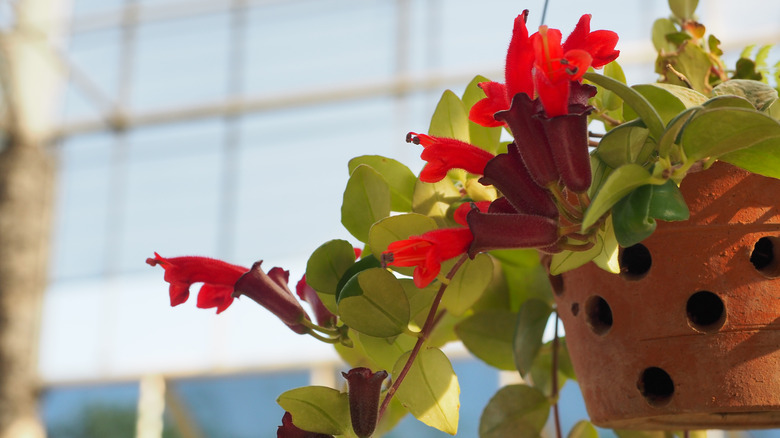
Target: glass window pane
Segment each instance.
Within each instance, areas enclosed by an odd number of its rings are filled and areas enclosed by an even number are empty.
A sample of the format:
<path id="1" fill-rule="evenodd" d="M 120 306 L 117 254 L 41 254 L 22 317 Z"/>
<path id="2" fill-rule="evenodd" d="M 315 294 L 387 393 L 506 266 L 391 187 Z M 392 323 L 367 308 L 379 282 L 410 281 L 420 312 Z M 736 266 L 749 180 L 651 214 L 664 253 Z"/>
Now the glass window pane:
<path id="1" fill-rule="evenodd" d="M 178 106 L 206 101 L 212 101 L 223 97 L 227 88 L 229 16 L 225 13 L 143 23 L 137 29 L 136 61 L 132 89 L 132 105 L 134 109 L 146 110 L 152 108 Z"/>
<path id="2" fill-rule="evenodd" d="M 197 428 L 201 431 L 203 436 L 218 437 L 253 438 L 274 438 L 281 421 L 284 411 L 275 401 L 276 397 L 285 391 L 308 384 L 309 377 L 307 372 L 296 372 L 272 373 L 258 375 L 242 375 L 214 378 L 182 379 L 171 382 L 169 386 L 178 396 L 191 415 Z"/>
<path id="3" fill-rule="evenodd" d="M 44 392 L 41 403 L 41 413 L 46 426 L 48 435 L 53 438 L 133 438 L 135 434 L 136 408 L 139 392 L 137 383 L 94 386 L 81 386 L 54 388 Z"/>
<path id="4" fill-rule="evenodd" d="M 391 1 L 381 0 L 310 0 L 291 2 L 280 2 L 250 10 L 247 52 L 246 90 L 251 94 L 278 93 L 284 91 L 297 91 L 336 84 L 345 85 L 355 82 L 364 82 L 388 77 L 393 73 L 394 47 L 394 24 L 395 10 Z"/>

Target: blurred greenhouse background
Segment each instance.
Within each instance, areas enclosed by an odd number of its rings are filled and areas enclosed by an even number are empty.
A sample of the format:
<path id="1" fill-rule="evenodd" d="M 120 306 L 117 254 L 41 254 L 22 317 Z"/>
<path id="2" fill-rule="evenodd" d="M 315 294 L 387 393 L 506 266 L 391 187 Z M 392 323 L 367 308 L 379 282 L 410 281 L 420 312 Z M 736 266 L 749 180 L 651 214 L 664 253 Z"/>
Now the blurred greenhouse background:
<path id="1" fill-rule="evenodd" d="M 342 365 L 331 348 L 294 333 L 249 300 L 240 300 L 222 314 L 196 309 L 193 301 L 171 309 L 161 271 L 143 263 L 155 250 L 164 256 L 206 255 L 249 267 L 256 260 L 289 269 L 295 281 L 303 274 L 308 255 L 323 242 L 335 238 L 351 239 L 340 225 L 340 205 L 350 157 L 375 153 L 397 159 L 419 171 L 419 150 L 403 141 L 407 131 L 424 131 L 441 92 L 448 87 L 459 94 L 476 73 L 499 81 L 514 18 L 524 8 L 530 9 L 529 28 L 540 24 L 544 0 L 45 0 L 0 0 L 3 57 L 16 45 L 35 40 L 34 58 L 21 71 L 30 93 L 3 82 L 6 108 L 28 98 L 40 121 L 40 140 L 57 161 L 49 274 L 42 307 L 38 364 L 41 416 L 50 437 L 231 437 L 274 437 L 283 413 L 274 398 L 286 390 L 311 383 L 339 386 Z M 666 0 L 590 1 L 550 0 L 545 23 L 568 32 L 584 12 L 593 14 L 593 29 L 608 28 L 620 34 L 620 61 L 631 84 L 655 81 L 650 28 L 656 18 L 669 15 Z M 745 46 L 780 43 L 780 2 L 763 0 L 705 0 L 698 6 L 701 20 L 722 42 L 730 66 Z M 499 385 L 513 379 L 477 361 L 458 346 L 450 348 L 461 384 L 461 436 L 476 437 L 480 412 Z M 565 431 L 587 415 L 575 385 L 566 385 L 561 406 Z M 447 436 L 407 417 L 392 437 Z M 780 430 L 745 433 L 710 432 L 711 437 L 780 437 Z M 17 58 L 8 55 L 0 74 Z M 775 48 L 769 60 L 780 60 Z"/>

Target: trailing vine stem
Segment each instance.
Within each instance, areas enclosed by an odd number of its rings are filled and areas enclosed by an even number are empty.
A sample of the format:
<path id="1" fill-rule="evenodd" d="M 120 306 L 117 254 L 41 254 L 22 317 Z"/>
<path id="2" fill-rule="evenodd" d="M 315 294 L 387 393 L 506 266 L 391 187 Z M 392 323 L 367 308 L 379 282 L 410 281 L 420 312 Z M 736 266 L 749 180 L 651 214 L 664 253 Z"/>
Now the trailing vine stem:
<path id="1" fill-rule="evenodd" d="M 554 336 L 552 346 L 552 366 L 551 385 L 552 383 L 551 395 L 556 435 L 557 438 L 562 438 L 562 434 L 560 420 L 558 405 L 558 351 L 559 347 L 558 326 L 559 318 L 557 310 L 555 311 L 554 328 Z"/>
<path id="2" fill-rule="evenodd" d="M 437 317 L 437 311 L 444 293 L 450 281 L 468 258 L 468 254 L 463 254 L 445 276 L 446 281 L 442 281 L 436 296 L 433 301 L 425 322 L 422 329 L 406 363 L 398 376 L 395 376 L 393 383 L 386 393 L 385 397 L 379 410 L 377 421 L 380 421 L 392 398 L 411 368 L 424 343 L 428 338 L 440 317 Z"/>

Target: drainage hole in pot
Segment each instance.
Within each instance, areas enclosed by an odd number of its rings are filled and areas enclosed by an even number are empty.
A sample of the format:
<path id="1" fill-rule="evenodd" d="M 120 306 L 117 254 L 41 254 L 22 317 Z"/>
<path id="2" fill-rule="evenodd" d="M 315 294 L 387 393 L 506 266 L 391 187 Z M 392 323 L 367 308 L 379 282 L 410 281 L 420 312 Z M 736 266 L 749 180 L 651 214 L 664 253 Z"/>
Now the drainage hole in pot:
<path id="1" fill-rule="evenodd" d="M 714 293 L 707 291 L 699 291 L 690 296 L 687 302 L 686 309 L 689 323 L 694 329 L 705 332 L 710 332 L 719 330 L 725 321 L 725 307 L 723 302 L 719 296 Z"/>
<path id="2" fill-rule="evenodd" d="M 750 257 L 750 261 L 757 270 L 766 276 L 772 278 L 780 276 L 780 264 L 777 259 L 777 252 L 780 247 L 780 239 L 773 237 L 762 237 L 755 244 Z"/>
<path id="3" fill-rule="evenodd" d="M 573 316 L 577 316 L 579 312 L 579 303 L 576 303 L 576 302 L 572 304 L 571 309 Z"/>
<path id="4" fill-rule="evenodd" d="M 637 383 L 637 387 L 640 393 L 651 406 L 660 407 L 669 403 L 674 392 L 674 384 L 668 373 L 662 369 L 657 367 L 649 367 L 643 371 Z"/>
<path id="5" fill-rule="evenodd" d="M 599 335 L 604 335 L 611 329 L 613 322 L 613 317 L 611 309 L 609 305 L 605 299 L 597 295 L 589 297 L 585 304 L 585 310 L 586 322 L 593 332 Z"/>
<path id="6" fill-rule="evenodd" d="M 648 248 L 641 244 L 635 244 L 635 245 L 622 249 L 619 260 L 620 266 L 621 276 L 628 280 L 634 281 L 642 279 L 650 269 L 652 262 L 652 258 Z"/>

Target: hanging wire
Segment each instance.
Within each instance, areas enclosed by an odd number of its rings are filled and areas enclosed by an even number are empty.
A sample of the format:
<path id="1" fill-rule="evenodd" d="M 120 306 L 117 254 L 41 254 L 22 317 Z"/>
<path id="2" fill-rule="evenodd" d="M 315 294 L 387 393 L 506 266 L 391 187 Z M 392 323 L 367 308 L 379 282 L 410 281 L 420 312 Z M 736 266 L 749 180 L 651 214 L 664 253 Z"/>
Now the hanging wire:
<path id="1" fill-rule="evenodd" d="M 549 2 L 549 0 L 545 0 L 542 13 L 541 19 L 540 26 L 545 24 L 546 19 L 546 15 Z"/>

